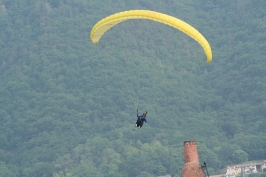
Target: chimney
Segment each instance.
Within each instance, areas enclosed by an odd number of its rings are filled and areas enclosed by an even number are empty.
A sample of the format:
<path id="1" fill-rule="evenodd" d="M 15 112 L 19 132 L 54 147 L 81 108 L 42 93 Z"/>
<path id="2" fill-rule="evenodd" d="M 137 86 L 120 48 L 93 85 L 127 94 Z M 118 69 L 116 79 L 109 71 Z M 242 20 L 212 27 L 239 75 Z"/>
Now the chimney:
<path id="1" fill-rule="evenodd" d="M 205 174 L 199 162 L 197 149 L 197 145 L 195 141 L 185 141 L 183 147 L 184 145 L 184 165 L 182 170 L 182 174 L 181 177 L 205 177 Z"/>

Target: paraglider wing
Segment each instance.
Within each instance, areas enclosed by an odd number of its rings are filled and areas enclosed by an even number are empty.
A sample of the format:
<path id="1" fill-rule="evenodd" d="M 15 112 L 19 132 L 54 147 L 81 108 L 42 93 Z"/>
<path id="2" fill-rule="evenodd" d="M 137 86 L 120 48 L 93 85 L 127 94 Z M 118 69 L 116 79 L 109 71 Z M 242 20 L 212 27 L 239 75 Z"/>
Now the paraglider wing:
<path id="1" fill-rule="evenodd" d="M 203 48 L 205 52 L 207 58 L 207 62 L 211 62 L 212 58 L 212 53 L 211 48 L 208 42 L 200 32 L 190 25 L 183 21 L 174 17 L 161 13 L 153 11 L 145 10 L 129 10 L 131 11 L 126 11 L 117 13 L 109 16 L 101 20 L 97 23 L 95 25 L 92 29 L 90 36 L 91 41 L 96 44 L 97 44 L 104 33 L 111 28 L 121 22 L 131 19 L 147 19 L 159 22 L 173 27 L 185 33 L 191 37 L 199 43 Z"/>

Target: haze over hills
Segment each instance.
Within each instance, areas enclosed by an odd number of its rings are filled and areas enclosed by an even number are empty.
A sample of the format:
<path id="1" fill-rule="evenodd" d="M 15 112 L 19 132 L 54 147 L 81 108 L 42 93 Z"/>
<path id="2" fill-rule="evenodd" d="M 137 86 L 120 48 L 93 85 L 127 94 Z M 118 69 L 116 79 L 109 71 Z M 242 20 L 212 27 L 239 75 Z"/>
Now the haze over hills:
<path id="1" fill-rule="evenodd" d="M 228 165 L 240 163 L 250 160 L 266 160 L 266 72 L 265 68 L 266 40 L 266 1 L 262 0 L 225 1 L 159 0 L 137 0 L 130 2 L 123 0 L 111 1 L 63 0 L 0 0 L 0 119 L 0 176 L 12 177 L 53 176 L 75 176 L 134 177 L 167 175 L 180 176 L 183 163 L 183 141 L 192 140 L 199 142 L 198 147 L 200 162 L 207 162 L 209 174 L 217 174 Z M 171 27 L 147 20 L 134 20 L 126 21 L 110 29 L 95 46 L 89 39 L 92 26 L 103 18 L 114 13 L 131 9 L 143 9 L 152 10 L 174 16 L 190 24 L 204 35 L 212 47 L 213 59 L 212 63 L 207 63 L 203 49 L 199 44 L 185 34 Z M 136 107 L 141 112 L 148 111 L 148 122 L 140 129 L 135 129 Z"/>

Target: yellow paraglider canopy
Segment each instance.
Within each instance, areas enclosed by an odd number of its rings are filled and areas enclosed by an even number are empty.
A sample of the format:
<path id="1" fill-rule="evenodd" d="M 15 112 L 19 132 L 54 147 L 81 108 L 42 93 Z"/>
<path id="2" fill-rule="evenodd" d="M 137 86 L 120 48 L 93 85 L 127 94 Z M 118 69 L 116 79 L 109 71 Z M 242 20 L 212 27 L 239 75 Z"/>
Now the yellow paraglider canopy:
<path id="1" fill-rule="evenodd" d="M 211 62 L 212 58 L 212 53 L 211 48 L 208 42 L 200 32 L 190 25 L 183 21 L 174 17 L 161 13 L 153 11 L 145 10 L 129 10 L 131 11 L 126 11 L 117 13 L 109 16 L 101 20 L 97 23 L 95 25 L 92 29 L 90 36 L 91 41 L 95 44 L 97 44 L 103 34 L 112 27 L 123 21 L 131 19 L 147 19 L 155 21 L 166 24 L 175 28 L 185 33 L 191 37 L 199 43 L 203 48 L 205 52 L 207 58 L 207 62 Z"/>

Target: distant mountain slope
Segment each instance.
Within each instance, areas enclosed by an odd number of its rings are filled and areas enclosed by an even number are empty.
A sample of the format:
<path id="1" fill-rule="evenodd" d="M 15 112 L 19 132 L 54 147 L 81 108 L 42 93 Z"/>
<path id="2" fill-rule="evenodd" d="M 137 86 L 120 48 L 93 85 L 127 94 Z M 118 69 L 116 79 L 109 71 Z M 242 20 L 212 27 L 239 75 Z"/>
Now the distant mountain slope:
<path id="1" fill-rule="evenodd" d="M 266 159 L 265 78 L 265 55 L 266 1 L 261 0 L 229 1 L 182 1 L 136 0 L 131 2 L 122 0 L 113 1 L 53 0 L 0 0 L 0 117 L 1 121 L 0 130 L 0 176 L 117 176 L 156 176 L 168 174 L 179 176 L 183 165 L 182 142 L 188 140 L 194 140 L 198 142 L 200 161 L 208 163 L 209 174 L 217 174 L 219 170 L 232 163 L 239 163 L 249 160 Z M 214 62 L 206 63 L 204 53 L 200 45 L 185 34 L 165 25 L 145 20 L 135 20 L 124 22 L 113 28 L 103 37 L 98 45 L 93 45 L 89 39 L 91 29 L 96 22 L 108 15 L 130 9 L 149 9 L 175 16 L 187 22 L 199 30 L 211 44 Z M 139 130 L 135 129 L 136 107 L 141 112 L 148 111 L 148 122 Z"/>

